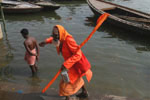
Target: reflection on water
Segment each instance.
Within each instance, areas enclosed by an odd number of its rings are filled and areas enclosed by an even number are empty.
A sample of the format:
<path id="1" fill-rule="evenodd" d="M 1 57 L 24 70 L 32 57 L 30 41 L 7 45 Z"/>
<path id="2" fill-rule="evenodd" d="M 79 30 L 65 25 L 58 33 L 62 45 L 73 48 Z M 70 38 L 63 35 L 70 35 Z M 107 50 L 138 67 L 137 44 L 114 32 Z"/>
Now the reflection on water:
<path id="1" fill-rule="evenodd" d="M 4 43 L 1 39 L 0 41 L 0 80 L 7 80 L 8 77 L 9 79 L 12 75 L 12 71 L 10 67 L 9 66 L 10 61 L 12 61 L 13 57 L 13 56 L 10 50 L 9 45 L 4 44 Z"/>
<path id="2" fill-rule="evenodd" d="M 117 27 L 113 26 L 113 27 L 109 24 L 103 24 L 103 26 L 98 30 L 101 35 L 101 39 L 97 39 L 97 41 L 102 42 L 105 40 L 105 45 L 102 45 L 104 46 L 100 48 L 104 48 L 105 52 L 102 53 L 108 53 L 109 56 L 113 55 L 112 58 L 113 59 L 105 59 L 107 58 L 107 54 L 105 54 L 104 60 L 102 61 L 110 60 L 106 63 L 110 63 L 111 61 L 117 63 L 117 65 L 111 64 L 111 70 L 114 72 L 108 71 L 110 70 L 106 68 L 107 66 L 107 64 L 106 64 L 104 69 L 107 70 L 108 73 L 105 72 L 109 77 L 105 76 L 104 75 L 105 78 L 101 80 L 101 86 L 106 87 L 99 90 L 107 91 L 108 93 L 111 91 L 116 92 L 112 90 L 116 90 L 119 91 L 124 95 L 130 95 L 138 97 L 136 94 L 145 96 L 146 97 L 141 99 L 146 99 L 149 98 L 147 94 L 149 94 L 150 92 L 150 88 L 148 88 L 150 83 L 149 77 L 150 73 L 149 60 L 149 52 L 150 44 L 149 37 L 138 35 L 126 30 L 122 30 Z M 95 27 L 96 23 L 95 24 L 96 21 L 94 16 L 90 16 L 92 17 L 87 17 L 85 25 L 92 27 Z M 100 74 L 100 71 L 97 72 L 101 75 L 100 76 L 104 74 Z M 110 77 L 109 75 L 109 74 L 113 76 L 115 77 Z M 112 68 L 112 67 L 116 69 L 113 70 Z M 105 34 L 104 36 L 104 33 L 107 33 L 107 35 Z M 144 92 L 143 90 L 145 89 L 146 91 Z M 123 70 L 126 70 L 124 73 Z M 130 91 L 130 94 L 127 93 Z M 134 47 L 135 49 L 131 48 Z M 143 56 L 144 54 L 145 56 L 145 57 Z M 107 50 L 110 49 L 112 50 Z M 110 65 L 108 65 L 109 66 L 110 68 Z M 135 84 L 137 85 L 132 85 Z M 106 89 L 109 88 L 108 90 Z M 121 49 L 121 53 L 120 51 Z M 130 90 L 129 88 L 130 86 Z"/>
<path id="3" fill-rule="evenodd" d="M 137 51 L 150 51 L 150 44 L 149 37 L 148 37 L 144 35 L 138 34 L 131 31 L 120 29 L 119 27 L 113 26 L 113 27 L 109 24 L 103 24 L 100 30 L 99 28 L 99 32 L 100 31 L 106 32 L 110 35 L 103 38 L 118 38 L 120 42 L 121 41 L 125 41 L 130 44 L 132 44 L 136 47 L 134 48 L 137 49 Z M 90 26 L 94 27 L 96 25 L 97 24 L 93 22 L 96 22 L 96 16 L 92 15 L 94 16 L 88 17 L 87 18 L 87 23 L 84 24 Z"/>
<path id="4" fill-rule="evenodd" d="M 32 86 L 40 86 L 40 83 L 43 81 L 38 77 L 40 76 L 36 76 L 32 77 L 32 76 L 27 79 L 27 83 Z"/>
<path id="5" fill-rule="evenodd" d="M 12 70 L 10 66 L 4 66 L 6 67 L 1 67 L 0 70 L 0 81 L 8 81 L 9 79 L 13 79 L 13 77 Z"/>
<path id="6" fill-rule="evenodd" d="M 51 11 L 43 11 L 39 13 L 28 14 L 24 15 L 25 14 L 16 14 L 18 15 L 14 14 L 5 15 L 5 19 L 8 21 L 43 21 L 43 17 L 46 18 L 53 20 L 57 19 L 55 20 L 61 20 L 61 17 L 54 11 L 49 12 Z"/>
<path id="7" fill-rule="evenodd" d="M 4 44 L 3 40 L 0 40 L 0 68 L 5 66 L 12 60 L 13 56 L 10 51 L 9 49 L 10 49 L 8 45 Z"/>

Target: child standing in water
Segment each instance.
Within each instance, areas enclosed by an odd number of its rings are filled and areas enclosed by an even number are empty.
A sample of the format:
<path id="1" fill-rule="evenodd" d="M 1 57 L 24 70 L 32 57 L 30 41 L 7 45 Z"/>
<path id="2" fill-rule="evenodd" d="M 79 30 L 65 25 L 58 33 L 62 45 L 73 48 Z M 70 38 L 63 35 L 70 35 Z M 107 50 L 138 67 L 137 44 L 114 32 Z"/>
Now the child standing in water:
<path id="1" fill-rule="evenodd" d="M 30 67 L 32 72 L 32 76 L 34 76 L 38 69 L 37 64 L 36 66 L 36 61 L 38 61 L 39 55 L 39 49 L 36 39 L 33 37 L 29 36 L 29 33 L 27 29 L 22 29 L 20 32 L 25 39 L 24 44 L 26 51 L 24 60 L 25 59 L 26 60 Z"/>

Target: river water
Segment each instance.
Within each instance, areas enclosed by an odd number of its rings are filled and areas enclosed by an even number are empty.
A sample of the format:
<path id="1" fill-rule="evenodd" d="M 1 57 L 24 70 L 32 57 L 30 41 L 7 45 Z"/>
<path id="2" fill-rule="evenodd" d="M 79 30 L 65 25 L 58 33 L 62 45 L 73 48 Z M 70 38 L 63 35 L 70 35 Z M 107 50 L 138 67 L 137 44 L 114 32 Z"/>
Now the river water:
<path id="1" fill-rule="evenodd" d="M 54 12 L 42 12 L 37 14 L 17 15 L 6 15 L 7 34 L 2 41 L 0 39 L 0 82 L 10 82 L 20 84 L 24 84 L 32 87 L 36 85 L 39 86 L 44 87 L 55 74 L 60 67 L 63 61 L 62 57 L 57 55 L 56 51 L 54 46 L 48 44 L 45 48 L 40 48 L 40 59 L 38 63 L 39 68 L 38 77 L 34 78 L 31 77 L 31 72 L 28 66 L 24 60 L 25 49 L 23 45 L 24 40 L 19 31 L 23 28 L 28 28 L 31 36 L 34 36 L 38 42 L 42 41 L 49 36 L 50 36 L 53 26 L 57 24 L 61 24 L 67 29 L 69 33 L 73 35 L 78 44 L 79 44 L 87 37 L 94 27 L 95 25 L 93 14 L 85 1 L 79 1 L 75 2 L 71 1 L 62 3 L 62 7 Z M 96 32 L 92 38 L 82 49 L 82 50 L 89 60 L 91 62 L 93 74 L 93 77 L 89 85 L 86 81 L 86 84 L 90 93 L 93 93 L 98 96 L 100 94 L 108 94 L 112 95 L 123 96 L 145 100 L 150 99 L 150 40 L 146 37 L 136 36 L 131 32 L 129 33 L 123 30 L 109 26 L 103 26 Z M 145 12 L 150 13 L 150 0 L 108 0 L 113 2 Z M 58 87 L 60 76 L 52 86 L 58 90 Z"/>

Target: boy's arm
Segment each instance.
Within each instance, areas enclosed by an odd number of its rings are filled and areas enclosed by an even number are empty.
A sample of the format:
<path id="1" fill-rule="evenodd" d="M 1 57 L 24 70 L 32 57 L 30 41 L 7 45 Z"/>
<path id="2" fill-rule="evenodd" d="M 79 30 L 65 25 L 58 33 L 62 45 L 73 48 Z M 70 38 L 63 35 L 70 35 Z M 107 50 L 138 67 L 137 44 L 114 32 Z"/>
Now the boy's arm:
<path id="1" fill-rule="evenodd" d="M 36 50 L 37 54 L 36 59 L 38 62 L 39 58 L 39 47 L 36 40 L 35 39 Z"/>
<path id="2" fill-rule="evenodd" d="M 39 47 L 36 40 L 35 41 L 37 53 L 37 56 L 39 56 Z"/>
<path id="3" fill-rule="evenodd" d="M 25 45 L 26 50 L 29 54 L 33 56 L 37 56 L 37 55 L 32 53 L 28 46 L 26 42 L 24 42 L 24 47 Z"/>

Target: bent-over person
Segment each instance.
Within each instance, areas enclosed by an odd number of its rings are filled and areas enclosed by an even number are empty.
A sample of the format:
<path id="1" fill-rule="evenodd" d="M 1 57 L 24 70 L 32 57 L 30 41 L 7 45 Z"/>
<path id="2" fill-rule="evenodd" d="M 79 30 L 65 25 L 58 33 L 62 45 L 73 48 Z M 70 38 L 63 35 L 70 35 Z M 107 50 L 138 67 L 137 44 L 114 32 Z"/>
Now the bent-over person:
<path id="1" fill-rule="evenodd" d="M 70 100 L 70 96 L 76 94 L 81 88 L 82 90 L 82 92 L 75 96 L 78 96 L 76 97 L 86 98 L 88 97 L 88 93 L 85 87 L 83 78 L 81 77 L 86 76 L 87 80 L 90 81 L 92 77 L 91 65 L 90 64 L 86 57 L 85 57 L 83 53 L 77 44 L 72 35 L 71 35 L 65 30 L 63 26 L 59 25 L 55 25 L 57 26 L 54 26 L 53 31 L 51 37 L 48 38 L 44 41 L 39 44 L 42 48 L 43 47 L 47 44 L 54 44 L 56 47 L 57 53 L 59 54 L 61 53 L 64 59 L 64 63 L 63 63 L 61 68 L 63 72 L 63 70 L 67 70 L 67 71 L 69 78 L 69 82 L 67 82 L 62 78 L 60 82 L 59 89 L 59 95 L 62 96 L 66 96 L 66 100 Z"/>

